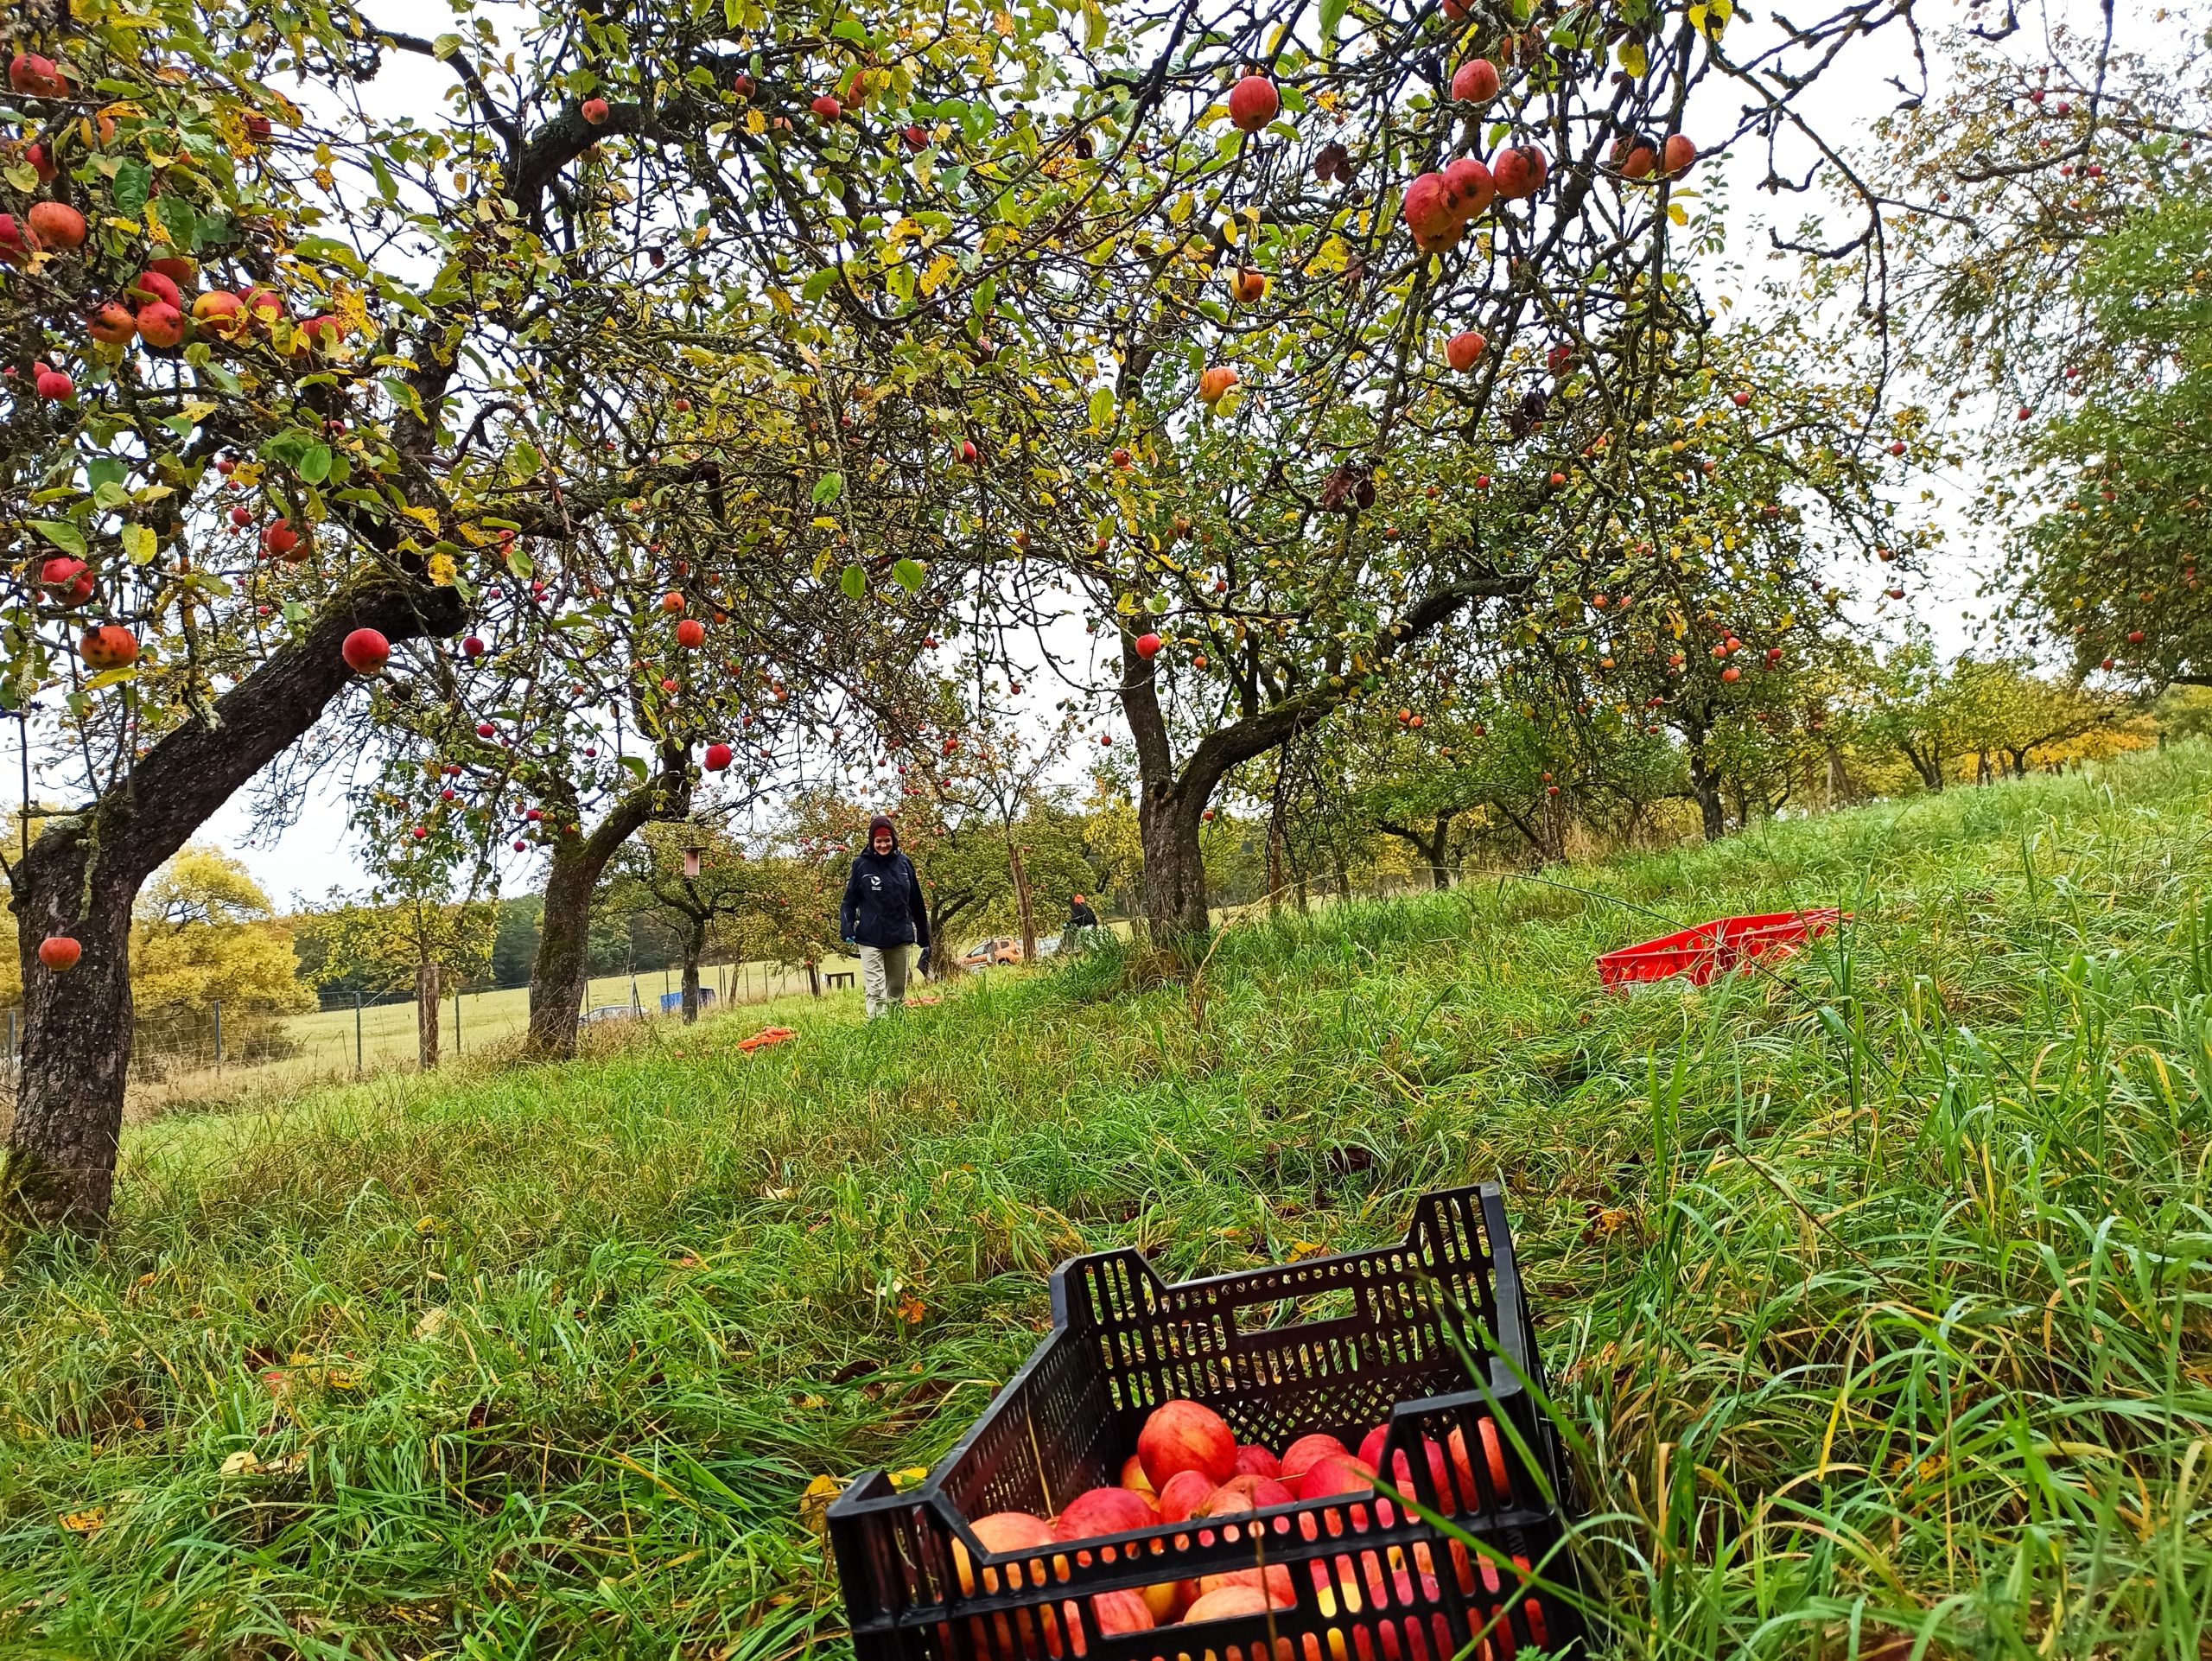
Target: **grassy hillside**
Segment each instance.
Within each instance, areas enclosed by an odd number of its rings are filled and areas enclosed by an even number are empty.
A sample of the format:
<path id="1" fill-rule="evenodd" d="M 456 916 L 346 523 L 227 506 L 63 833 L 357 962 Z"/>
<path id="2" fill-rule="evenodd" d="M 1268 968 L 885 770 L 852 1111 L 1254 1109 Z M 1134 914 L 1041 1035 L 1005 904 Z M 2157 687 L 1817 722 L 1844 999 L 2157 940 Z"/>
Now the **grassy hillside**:
<path id="1" fill-rule="evenodd" d="M 1585 1547 L 1625 1656 L 1846 1656 L 1924 1630 L 1939 1655 L 2194 1657 L 2212 1609 L 2211 932 L 2211 750 L 2138 758 L 2100 780 L 2038 780 L 1771 826 L 1719 846 L 1231 931 L 1198 984 L 1128 990 L 1112 953 L 867 1027 L 820 1015 L 791 1045 L 741 1056 L 741 1013 L 575 1066 L 327 1091 L 277 1114 L 164 1121 L 134 1134 L 117 1235 L 96 1256 L 17 1261 L 0 1298 L 0 1654 L 786 1657 L 837 1651 L 836 1593 L 801 1498 L 814 1476 L 926 1463 L 951 1442 L 1044 1327 L 1046 1271 L 1075 1251 L 1134 1242 L 1173 1277 L 1399 1238 L 1416 1190 L 1481 1177 L 1506 1182 L 1548 1362 L 1595 1506 Z M 1708 988 L 1599 996 L 1591 954 L 1714 913 L 1820 902 L 1858 913 L 1841 948 Z"/>

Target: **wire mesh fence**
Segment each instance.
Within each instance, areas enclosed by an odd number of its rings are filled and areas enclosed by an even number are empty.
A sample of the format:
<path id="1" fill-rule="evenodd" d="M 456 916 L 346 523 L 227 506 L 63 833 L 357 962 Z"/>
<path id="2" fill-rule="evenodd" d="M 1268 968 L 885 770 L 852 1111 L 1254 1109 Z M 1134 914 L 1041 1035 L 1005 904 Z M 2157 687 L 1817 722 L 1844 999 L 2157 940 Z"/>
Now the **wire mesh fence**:
<path id="1" fill-rule="evenodd" d="M 221 1100 L 265 1090 L 296 1090 L 419 1068 L 424 1034 L 412 990 L 374 993 L 329 993 L 311 1012 L 289 1014 L 217 999 L 204 1006 L 162 1005 L 137 1012 L 128 1109 L 137 1117 L 181 1104 Z M 528 1023 L 529 989 L 477 985 L 444 993 L 437 1002 L 437 1058 L 442 1064 L 515 1048 Z M 791 997 L 847 996 L 857 979 L 855 964 L 833 961 L 810 975 L 806 966 L 747 963 L 702 964 L 700 995 L 706 1011 L 760 1005 Z M 671 968 L 591 977 L 579 1019 L 587 1033 L 604 1032 L 629 1021 L 681 1018 L 681 971 Z M 11 1104 L 21 1062 L 21 1009 L 0 1009 L 0 1091 Z"/>

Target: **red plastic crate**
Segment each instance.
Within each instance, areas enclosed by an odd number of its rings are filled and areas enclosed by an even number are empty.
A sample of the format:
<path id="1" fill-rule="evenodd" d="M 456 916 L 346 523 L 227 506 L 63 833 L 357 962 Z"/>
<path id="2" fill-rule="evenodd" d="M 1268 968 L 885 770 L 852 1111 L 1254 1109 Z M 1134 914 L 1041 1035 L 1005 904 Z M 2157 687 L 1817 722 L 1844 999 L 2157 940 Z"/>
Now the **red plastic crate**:
<path id="1" fill-rule="evenodd" d="M 1054 1330 L 925 1482 L 903 1494 L 878 1470 L 855 1478 L 827 1513 L 855 1650 L 861 1661 L 1446 1661 L 1463 1655 L 1499 1661 L 1532 1645 L 1570 1649 L 1583 1633 L 1573 1601 L 1523 1583 L 1514 1565 L 1534 1567 L 1556 1587 L 1575 1584 L 1562 1544 L 1567 1493 L 1557 1439 L 1514 1372 L 1541 1381 L 1498 1187 L 1485 1185 L 1423 1195 L 1404 1243 L 1169 1286 L 1129 1250 L 1073 1258 L 1051 1278 Z M 1329 1430 L 1353 1448 L 1372 1426 L 1389 1422 L 1381 1467 L 1486 1547 L 1472 1552 L 1404 1506 L 1348 1494 L 1027 1550 L 983 1552 L 969 1521 L 1003 1510 L 1049 1517 L 1085 1488 L 1113 1485 L 1151 1409 L 1177 1397 L 1205 1402 L 1225 1416 L 1239 1439 L 1281 1448 L 1298 1434 Z M 1284 1566 L 1294 1602 L 1269 1613 L 1107 1636 L 1097 1630 L 1094 1595 L 1257 1566 Z M 1425 1440 L 1450 1449 L 1454 1430 L 1474 1455 L 1430 1466 Z M 964 1590 L 955 1549 L 972 1565 Z"/>
<path id="2" fill-rule="evenodd" d="M 1595 959 L 1604 983 L 1610 986 L 1653 981 L 1683 974 L 1698 985 L 1754 958 L 1777 958 L 1792 954 L 1803 942 L 1849 920 L 1850 914 L 1831 907 L 1790 912 L 1726 917 L 1601 955 Z"/>

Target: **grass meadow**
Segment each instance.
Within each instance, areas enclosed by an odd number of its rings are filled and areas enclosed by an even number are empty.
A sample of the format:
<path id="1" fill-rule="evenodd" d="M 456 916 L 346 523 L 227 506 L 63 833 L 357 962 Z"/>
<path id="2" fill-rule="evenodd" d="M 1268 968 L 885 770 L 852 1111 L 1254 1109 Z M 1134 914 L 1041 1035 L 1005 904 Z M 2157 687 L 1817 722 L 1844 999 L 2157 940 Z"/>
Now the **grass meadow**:
<path id="1" fill-rule="evenodd" d="M 168 1117 L 132 1130 L 113 1237 L 96 1251 L 33 1250 L 0 1277 L 0 1656 L 41 1657 L 645 1657 L 767 1661 L 846 1653 L 810 1487 L 869 1465 L 925 1466 L 950 1445 L 1045 1329 L 1045 1274 L 1070 1253 L 1134 1243 L 1173 1278 L 1398 1238 L 1420 1189 L 1482 1178 L 1504 1182 L 1555 1396 L 1590 1507 L 1577 1551 L 1621 1658 L 2201 1658 L 2212 1607 L 2212 749 L 2180 746 L 2088 777 L 2031 780 L 1770 824 L 1721 843 L 1230 928 L 1196 984 L 1147 984 L 1123 948 L 988 983 L 881 1024 L 801 1006 L 792 1043 L 740 1054 L 758 1010 L 641 1029 L 619 1051 L 567 1066 L 385 1077 L 251 1111 Z M 1856 914 L 1840 939 L 1774 972 L 1601 995 L 1592 954 L 1717 913 L 1822 903 Z"/>

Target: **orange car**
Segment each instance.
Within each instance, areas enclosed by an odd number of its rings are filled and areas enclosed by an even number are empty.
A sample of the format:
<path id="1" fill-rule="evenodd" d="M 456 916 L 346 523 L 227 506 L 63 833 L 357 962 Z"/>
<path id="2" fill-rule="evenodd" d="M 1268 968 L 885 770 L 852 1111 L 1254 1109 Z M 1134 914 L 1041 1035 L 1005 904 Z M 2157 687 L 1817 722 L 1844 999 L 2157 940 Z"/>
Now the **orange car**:
<path id="1" fill-rule="evenodd" d="M 1023 959 L 1020 940 L 1006 938 L 994 938 L 984 941 L 969 949 L 958 960 L 963 966 L 973 968 L 991 964 L 1011 964 L 1019 963 Z"/>

